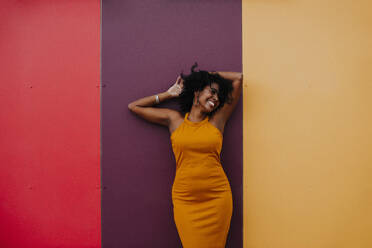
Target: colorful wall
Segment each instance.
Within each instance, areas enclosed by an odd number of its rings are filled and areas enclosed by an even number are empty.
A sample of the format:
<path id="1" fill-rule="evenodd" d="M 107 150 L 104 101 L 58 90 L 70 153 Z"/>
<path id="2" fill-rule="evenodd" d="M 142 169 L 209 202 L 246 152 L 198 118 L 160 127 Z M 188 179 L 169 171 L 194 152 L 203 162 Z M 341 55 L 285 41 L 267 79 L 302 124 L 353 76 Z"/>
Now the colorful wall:
<path id="1" fill-rule="evenodd" d="M 234 211 L 226 247 L 263 248 L 314 248 L 348 247 L 368 248 L 372 246 L 372 201 L 372 155 L 371 82 L 372 40 L 370 11 L 372 4 L 368 1 L 276 1 L 236 0 L 164 1 L 158 0 L 130 1 L 110 0 L 98 1 L 47 0 L 21 1 L 3 1 L 0 10 L 0 72 L 2 76 L 0 83 L 0 248 L 29 247 L 52 248 L 181 247 L 173 220 L 171 205 L 171 188 L 175 173 L 175 165 L 167 128 L 144 121 L 128 111 L 127 104 L 135 99 L 167 90 L 182 70 L 186 74 L 196 60 L 200 69 L 242 71 L 244 75 L 243 96 L 226 128 L 222 153 L 222 163 L 233 190 Z M 174 102 L 167 102 L 158 107 L 179 108 Z"/>
<path id="2" fill-rule="evenodd" d="M 103 185 L 102 200 L 102 247 L 181 247 L 173 217 L 171 197 L 171 189 L 175 174 L 175 162 L 168 129 L 162 126 L 149 123 L 127 110 L 128 103 L 142 97 L 164 92 L 172 85 L 182 70 L 187 74 L 196 60 L 200 69 L 215 70 L 242 71 L 241 18 L 241 1 L 221 1 L 217 4 L 213 1 L 164 1 L 160 0 L 126 1 L 103 1 L 102 12 L 102 80 L 105 85 L 102 91 L 102 181 Z M 242 101 L 241 101 L 226 129 L 221 159 L 226 173 L 231 183 L 234 201 L 234 207 L 227 247 L 242 247 L 242 165 L 243 161 L 242 148 Z M 177 109 L 176 101 L 163 103 L 159 107 L 169 107 Z"/>
<path id="3" fill-rule="evenodd" d="M 101 247 L 100 172 L 100 10 L 99 1 L 2 1 L 0 9 L 0 46 L 1 62 L 0 106 L 0 248 L 54 247 Z"/>
<path id="4" fill-rule="evenodd" d="M 127 108 L 129 102 L 141 97 L 166 91 L 174 82 L 181 71 L 188 73 L 193 63 L 197 61 L 200 69 L 242 71 L 241 20 L 241 1 L 221 2 L 217 5 L 212 2 L 164 1 L 51 1 L 9 1 L 2 4 L 0 34 L 6 38 L 1 41 L 2 66 L 1 101 L 3 107 L 0 115 L 1 125 L 0 147 L 6 152 L 1 154 L 0 183 L 1 194 L 0 209 L 0 247 L 172 247 L 181 246 L 173 220 L 171 205 L 171 188 L 175 173 L 175 165 L 168 131 L 163 127 L 146 122 L 133 115 Z M 228 247 L 241 247 L 243 242 L 242 231 L 242 170 L 243 166 L 242 145 L 242 100 L 225 131 L 227 135 L 224 141 L 225 148 L 222 152 L 222 162 L 230 180 L 234 198 L 234 209 L 228 241 Z M 169 102 L 162 106 L 178 108 L 174 103 Z"/>
<path id="5" fill-rule="evenodd" d="M 366 0 L 356 1 L 341 0 L 337 1 L 264 1 L 243 0 L 243 72 L 245 77 L 244 96 L 244 243 L 244 247 L 307 248 L 325 248 L 372 247 L 372 165 L 372 97 L 372 61 L 371 2 Z"/>

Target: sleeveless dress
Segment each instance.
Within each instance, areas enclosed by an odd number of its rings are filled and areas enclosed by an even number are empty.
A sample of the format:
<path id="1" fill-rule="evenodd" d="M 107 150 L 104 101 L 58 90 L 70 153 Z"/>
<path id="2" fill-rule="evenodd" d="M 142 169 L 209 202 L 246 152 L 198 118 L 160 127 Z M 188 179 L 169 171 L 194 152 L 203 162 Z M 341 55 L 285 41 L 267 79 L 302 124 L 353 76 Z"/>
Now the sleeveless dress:
<path id="1" fill-rule="evenodd" d="M 232 198 L 232 194 L 229 182 L 220 162 L 220 155 L 222 147 L 223 136 L 219 129 L 209 122 L 208 116 L 202 122 L 192 122 L 188 119 L 189 111 L 185 116 L 183 121 L 170 136 L 173 151 L 176 161 L 176 173 L 172 188 L 172 199 L 174 219 L 183 247 L 184 248 L 224 248 L 230 225 L 233 207 Z"/>

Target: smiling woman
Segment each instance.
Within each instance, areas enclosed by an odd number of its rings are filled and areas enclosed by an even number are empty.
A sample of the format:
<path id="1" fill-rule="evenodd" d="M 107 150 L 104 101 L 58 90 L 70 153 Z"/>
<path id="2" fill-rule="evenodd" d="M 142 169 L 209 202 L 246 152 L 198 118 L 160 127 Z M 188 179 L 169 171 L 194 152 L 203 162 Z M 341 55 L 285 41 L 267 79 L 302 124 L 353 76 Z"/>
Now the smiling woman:
<path id="1" fill-rule="evenodd" d="M 191 74 L 186 76 L 181 73 L 174 85 L 170 87 L 168 91 L 154 96 L 149 96 L 132 102 L 128 106 L 131 111 L 149 121 L 169 127 L 171 143 L 176 162 L 176 175 L 172 187 L 172 198 L 174 219 L 183 248 L 224 248 L 226 242 L 231 220 L 233 207 L 232 194 L 230 184 L 221 163 L 220 156 L 222 147 L 224 127 L 239 99 L 242 88 L 242 74 L 237 72 L 222 72 L 194 71 L 196 64 L 191 67 Z M 149 107 L 156 103 L 176 97 L 178 98 L 182 113 L 171 109 Z"/>
<path id="2" fill-rule="evenodd" d="M 184 76 L 181 72 L 181 76 L 184 81 L 184 88 L 182 92 L 179 97 L 179 102 L 181 110 L 183 114 L 190 111 L 193 104 L 195 96 L 198 101 L 201 94 L 203 96 L 207 93 L 213 94 L 217 93 L 217 99 L 213 103 L 218 105 L 213 108 L 212 111 L 204 111 L 210 116 L 214 115 L 218 110 L 224 106 L 225 102 L 231 103 L 232 99 L 231 93 L 233 92 L 232 80 L 225 78 L 221 77 L 218 73 L 214 72 L 209 72 L 201 70 L 197 71 L 193 70 L 198 66 L 196 62 L 191 68 L 191 75 Z"/>

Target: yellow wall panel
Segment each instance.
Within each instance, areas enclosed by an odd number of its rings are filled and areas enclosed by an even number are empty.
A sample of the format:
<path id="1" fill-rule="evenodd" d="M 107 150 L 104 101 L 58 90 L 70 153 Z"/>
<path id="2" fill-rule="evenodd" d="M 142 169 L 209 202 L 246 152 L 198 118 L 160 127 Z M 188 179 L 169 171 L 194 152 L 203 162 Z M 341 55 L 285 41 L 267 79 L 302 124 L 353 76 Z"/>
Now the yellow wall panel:
<path id="1" fill-rule="evenodd" d="M 372 1 L 357 1 L 285 0 L 243 0 L 243 60 L 244 88 L 243 93 L 244 117 L 244 248 L 368 248 L 372 247 L 372 31 Z"/>

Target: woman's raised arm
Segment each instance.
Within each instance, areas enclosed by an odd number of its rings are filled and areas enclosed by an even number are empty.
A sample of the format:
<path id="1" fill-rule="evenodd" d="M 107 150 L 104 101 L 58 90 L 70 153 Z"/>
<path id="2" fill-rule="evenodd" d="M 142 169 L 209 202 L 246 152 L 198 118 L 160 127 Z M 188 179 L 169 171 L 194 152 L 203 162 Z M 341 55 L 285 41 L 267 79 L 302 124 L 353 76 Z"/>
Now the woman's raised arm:
<path id="1" fill-rule="evenodd" d="M 220 110 L 215 113 L 214 117 L 217 122 L 219 122 L 220 125 L 224 126 L 230 117 L 232 113 L 235 108 L 237 103 L 239 100 L 242 90 L 243 74 L 239 72 L 222 72 L 219 71 L 215 72 L 209 72 L 213 74 L 217 73 L 222 77 L 228 79 L 232 81 L 233 90 L 232 95 L 232 101 L 230 104 L 226 103 L 225 104 Z"/>
<path id="2" fill-rule="evenodd" d="M 150 107 L 157 104 L 156 99 L 156 95 L 153 95 L 152 96 L 148 96 L 134 101 L 128 104 L 128 109 L 132 112 L 146 120 L 158 124 L 163 125 L 168 127 L 170 123 L 171 118 L 175 115 L 179 114 L 178 111 L 166 108 L 162 108 Z M 175 84 L 166 91 L 158 94 L 157 95 L 159 98 L 159 103 L 173 98 L 178 97 L 182 90 L 183 86 L 183 79 L 179 76 L 176 81 Z"/>

